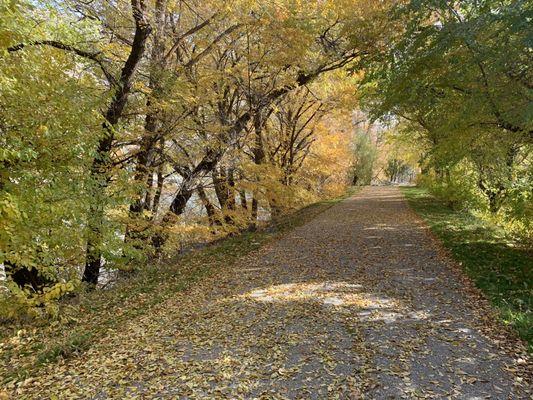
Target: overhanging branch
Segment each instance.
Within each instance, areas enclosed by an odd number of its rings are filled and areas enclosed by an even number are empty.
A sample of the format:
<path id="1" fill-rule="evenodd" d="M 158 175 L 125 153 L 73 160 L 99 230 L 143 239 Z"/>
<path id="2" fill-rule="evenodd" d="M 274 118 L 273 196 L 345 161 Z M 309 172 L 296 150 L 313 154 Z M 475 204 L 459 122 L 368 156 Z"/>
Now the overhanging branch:
<path id="1" fill-rule="evenodd" d="M 104 61 L 101 57 L 102 52 L 91 52 L 85 51 L 71 45 L 66 44 L 58 41 L 52 40 L 41 40 L 37 41 L 32 41 L 25 43 L 21 43 L 7 48 L 8 53 L 12 53 L 23 50 L 24 48 L 34 46 L 47 46 L 55 48 L 76 54 L 77 56 L 91 60 L 97 64 L 100 68 L 106 77 L 106 78 L 111 85 L 115 85 L 116 82 L 113 76 L 107 70 L 104 64 Z"/>

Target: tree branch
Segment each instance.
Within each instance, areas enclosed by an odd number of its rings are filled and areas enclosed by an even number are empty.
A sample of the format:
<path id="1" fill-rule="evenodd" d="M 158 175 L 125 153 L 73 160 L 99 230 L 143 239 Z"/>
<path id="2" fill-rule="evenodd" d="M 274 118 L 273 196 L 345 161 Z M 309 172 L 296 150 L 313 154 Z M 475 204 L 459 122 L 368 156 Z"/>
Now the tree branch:
<path id="1" fill-rule="evenodd" d="M 66 44 L 58 41 L 52 40 L 41 40 L 37 41 L 32 41 L 25 43 L 20 43 L 16 45 L 6 48 L 9 53 L 13 53 L 22 50 L 27 47 L 34 46 L 47 46 L 52 47 L 69 52 L 73 53 L 79 56 L 96 62 L 106 77 L 106 78 L 111 85 L 115 85 L 116 81 L 112 75 L 107 70 L 104 64 L 104 60 L 101 59 L 100 56 L 103 52 L 91 52 L 85 51 L 71 45 Z"/>

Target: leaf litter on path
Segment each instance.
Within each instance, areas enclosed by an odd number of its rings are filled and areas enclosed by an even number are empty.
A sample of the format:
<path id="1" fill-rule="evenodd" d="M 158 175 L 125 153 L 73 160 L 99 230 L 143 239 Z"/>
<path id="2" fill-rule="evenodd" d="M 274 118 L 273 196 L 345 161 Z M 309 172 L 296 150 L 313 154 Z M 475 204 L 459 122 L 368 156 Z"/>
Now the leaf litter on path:
<path id="1" fill-rule="evenodd" d="M 529 399 L 531 364 L 526 354 L 516 361 L 495 341 L 482 307 L 468 293 L 467 287 L 418 218 L 409 208 L 397 188 L 372 187 L 364 190 L 321 214 L 312 221 L 200 282 L 186 292 L 178 293 L 146 315 L 128 321 L 120 331 L 112 333 L 79 357 L 49 365 L 32 379 L 12 389 L 17 398 L 73 398 L 282 399 L 484 399 Z"/>

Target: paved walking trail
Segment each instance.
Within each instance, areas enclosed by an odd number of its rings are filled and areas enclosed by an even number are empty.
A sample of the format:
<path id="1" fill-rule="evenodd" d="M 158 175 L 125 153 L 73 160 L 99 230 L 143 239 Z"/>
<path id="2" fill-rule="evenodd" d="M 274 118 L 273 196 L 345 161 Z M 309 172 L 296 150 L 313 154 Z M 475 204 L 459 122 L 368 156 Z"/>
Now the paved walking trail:
<path id="1" fill-rule="evenodd" d="M 512 375 L 513 360 L 499 350 L 490 338 L 481 333 L 482 318 L 449 262 L 438 254 L 438 247 L 397 189 L 392 187 L 369 187 L 329 209 L 310 222 L 272 243 L 185 293 L 178 294 L 149 315 L 129 322 L 120 333 L 111 335 L 80 357 L 50 367 L 32 390 L 47 399 L 52 392 L 59 398 L 80 397 L 84 398 L 261 399 L 529 399 L 526 380 Z"/>

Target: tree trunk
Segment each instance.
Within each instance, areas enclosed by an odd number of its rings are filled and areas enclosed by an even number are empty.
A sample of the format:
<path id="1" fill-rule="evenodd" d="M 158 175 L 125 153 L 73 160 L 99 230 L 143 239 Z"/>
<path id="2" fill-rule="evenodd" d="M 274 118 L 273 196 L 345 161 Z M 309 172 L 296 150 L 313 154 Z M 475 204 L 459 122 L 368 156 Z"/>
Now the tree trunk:
<path id="1" fill-rule="evenodd" d="M 227 206 L 228 210 L 236 211 L 235 186 L 235 173 L 234 168 L 229 168 L 227 174 L 227 185 L 228 197 Z"/>
<path id="2" fill-rule="evenodd" d="M 145 119 L 144 132 L 136 158 L 136 166 L 134 180 L 138 185 L 142 185 L 148 181 L 148 176 L 152 171 L 150 165 L 153 158 L 154 148 L 158 140 L 159 115 L 158 111 L 154 106 L 152 99 L 149 97 L 147 101 L 147 113 Z M 154 18 L 155 32 L 153 36 L 153 43 L 150 55 L 150 68 L 148 85 L 151 92 L 150 96 L 157 99 L 160 95 L 161 89 L 160 75 L 165 66 L 164 57 L 164 43 L 163 39 L 164 31 L 164 21 L 166 4 L 166 0 L 156 0 Z M 150 209 L 143 204 L 143 199 L 146 197 L 145 192 L 149 189 L 146 187 L 141 189 L 140 193 L 130 207 L 130 211 L 135 214 L 139 213 L 144 209 Z"/>
<path id="3" fill-rule="evenodd" d="M 188 189 L 187 185 L 182 186 L 173 200 L 170 208 L 171 212 L 177 216 L 182 215 L 185 210 L 185 208 L 193 193 L 193 190 Z"/>
<path id="4" fill-rule="evenodd" d="M 499 210 L 500 208 L 499 194 L 495 192 L 491 192 L 487 194 L 487 195 L 489 202 L 489 210 L 492 214 L 496 214 Z"/>
<path id="5" fill-rule="evenodd" d="M 239 193 L 240 204 L 242 209 L 247 210 L 248 208 L 247 200 L 246 195 L 246 191 L 243 189 L 239 189 L 238 193 Z"/>
<path id="6" fill-rule="evenodd" d="M 93 285 L 97 284 L 101 266 L 101 261 L 103 241 L 102 232 L 104 220 L 105 194 L 109 179 L 108 173 L 109 165 L 109 153 L 111 149 L 113 140 L 113 133 L 112 128 L 105 124 L 104 129 L 106 135 L 104 139 L 100 141 L 97 151 L 97 155 L 93 162 L 91 169 L 91 178 L 95 185 L 92 202 L 89 208 L 88 225 L 88 235 L 86 253 L 86 262 L 84 271 L 82 281 Z"/>
<path id="7" fill-rule="evenodd" d="M 126 227 L 125 243 L 134 240 L 146 241 L 143 233 L 147 228 L 147 224 L 138 221 L 144 210 L 150 210 L 150 196 L 151 184 L 153 180 L 153 170 L 152 166 L 155 150 L 155 146 L 158 140 L 159 120 L 158 110 L 155 107 L 151 98 L 149 97 L 146 104 L 148 110 L 145 118 L 144 131 L 136 158 L 134 181 L 138 191 L 129 207 L 131 223 Z M 157 98 L 160 94 L 161 89 L 160 76 L 159 76 L 164 67 L 164 43 L 162 38 L 164 34 L 163 27 L 166 4 L 166 0 L 156 0 L 155 4 L 154 23 L 156 29 L 153 38 L 153 43 L 150 58 L 149 80 L 148 85 L 151 91 L 150 97 Z"/>
<path id="8" fill-rule="evenodd" d="M 97 284 L 101 266 L 102 246 L 102 231 L 104 220 L 104 207 L 105 193 L 109 182 L 110 154 L 114 138 L 114 129 L 122 117 L 130 93 L 133 78 L 145 51 L 146 42 L 151 32 L 151 28 L 144 18 L 144 5 L 143 1 L 132 0 L 132 12 L 135 23 L 135 33 L 130 53 L 121 71 L 120 79 L 118 81 L 116 91 L 105 114 L 105 121 L 103 125 L 104 136 L 99 143 L 96 156 L 91 167 L 91 177 L 95 185 L 94 200 L 89 210 L 88 237 L 86 255 L 86 263 L 82 281 L 94 286 Z"/>
<path id="9" fill-rule="evenodd" d="M 182 214 L 188 201 L 192 195 L 193 191 L 205 174 L 211 172 L 217 165 L 223 154 L 222 150 L 218 149 L 209 149 L 204 157 L 196 167 L 183 177 L 183 180 L 170 206 L 170 212 L 178 216 Z"/>
<path id="10" fill-rule="evenodd" d="M 208 217 L 209 225 L 210 226 L 212 227 L 220 224 L 217 220 L 216 213 L 216 209 L 209 199 L 203 187 L 199 186 L 197 189 L 200 199 L 205 208 Z"/>
<path id="11" fill-rule="evenodd" d="M 227 188 L 227 178 L 225 170 L 222 166 L 219 170 L 215 169 L 212 172 L 212 179 L 215 191 L 216 196 L 218 200 L 220 207 L 223 213 L 227 210 L 227 206 L 229 195 Z"/>
<path id="12" fill-rule="evenodd" d="M 260 111 L 257 111 L 254 115 L 253 121 L 255 137 L 253 151 L 253 160 L 256 165 L 263 165 L 266 159 L 266 155 L 264 150 L 264 146 L 262 134 L 262 130 L 264 123 L 261 117 Z M 258 188 L 254 188 L 252 195 L 251 219 L 251 223 L 254 227 L 257 223 L 259 202 L 258 201 Z M 259 180 L 259 176 L 256 176 L 256 187 L 260 184 Z"/>
<path id="13" fill-rule="evenodd" d="M 152 208 L 152 213 L 156 215 L 159 208 L 160 200 L 162 192 L 164 180 L 163 171 L 163 164 L 160 160 L 160 163 L 157 170 L 157 179 L 156 188 L 154 196 Z"/>
<path id="14" fill-rule="evenodd" d="M 152 198 L 154 189 L 153 184 L 154 186 L 154 174 L 152 169 L 148 175 L 146 182 L 146 194 L 144 200 L 144 209 L 147 210 L 151 210 L 152 208 Z"/>
<path id="15" fill-rule="evenodd" d="M 220 167 L 219 172 L 215 169 L 212 174 L 212 177 L 215 190 L 224 218 L 225 222 L 229 224 L 234 224 L 235 222 L 232 216 L 228 212 L 234 211 L 236 209 L 235 192 L 234 170 L 230 168 L 226 171 L 224 167 Z"/>

